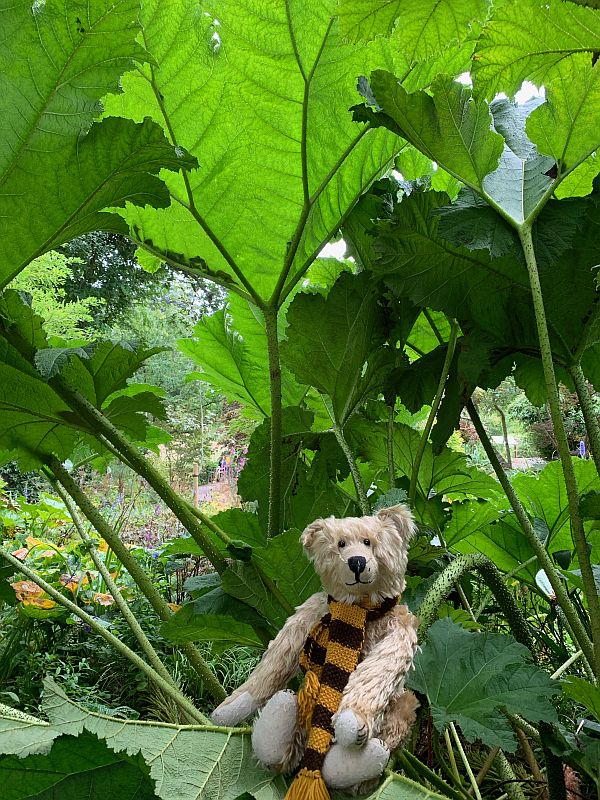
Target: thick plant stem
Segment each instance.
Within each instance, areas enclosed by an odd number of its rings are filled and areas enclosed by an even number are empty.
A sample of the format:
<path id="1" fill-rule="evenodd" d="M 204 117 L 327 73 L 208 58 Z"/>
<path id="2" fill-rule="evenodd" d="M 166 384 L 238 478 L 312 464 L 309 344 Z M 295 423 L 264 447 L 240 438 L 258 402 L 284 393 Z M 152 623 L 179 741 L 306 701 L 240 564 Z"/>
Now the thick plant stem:
<path id="1" fill-rule="evenodd" d="M 430 783 L 440 792 L 454 800 L 464 800 L 466 794 L 459 792 L 451 787 L 431 769 L 430 769 L 415 756 L 406 749 L 399 750 L 400 763 L 405 764 L 414 772 Z"/>
<path id="2" fill-rule="evenodd" d="M 414 507 L 420 467 L 428 441 L 429 435 L 433 426 L 443 396 L 455 350 L 458 332 L 458 323 L 452 319 L 450 337 L 447 346 L 447 351 L 434 400 L 419 442 L 418 448 L 412 467 L 407 503 L 410 507 Z"/>
<path id="3" fill-rule="evenodd" d="M 580 364 L 576 364 L 569 367 L 569 372 L 574 382 L 576 391 L 582 411 L 590 443 L 590 447 L 597 473 L 600 477 L 600 425 L 592 404 L 591 399 L 583 372 Z"/>
<path id="4" fill-rule="evenodd" d="M 10 563 L 18 571 L 24 574 L 46 592 L 53 600 L 86 623 L 96 633 L 103 638 L 119 653 L 129 660 L 149 678 L 162 689 L 165 694 L 174 700 L 177 704 L 190 718 L 196 720 L 200 725 L 208 722 L 207 718 L 185 697 L 174 687 L 172 683 L 166 680 L 154 669 L 96 620 L 59 592 L 23 563 L 7 552 L 4 548 L 0 547 L 0 556 Z"/>
<path id="5" fill-rule="evenodd" d="M 57 460 L 53 459 L 48 465 L 56 480 L 64 489 L 98 533 L 106 542 L 126 569 L 159 618 L 163 621 L 170 619 L 172 613 L 167 604 L 158 591 L 151 580 L 87 496 Z M 193 643 L 189 642 L 179 646 L 191 665 L 201 678 L 214 699 L 220 702 L 227 696 L 225 691 Z"/>
<path id="6" fill-rule="evenodd" d="M 473 772 L 457 732 L 456 727 L 453 722 L 449 722 L 449 727 L 455 742 L 458 751 L 470 781 L 475 796 L 478 800 L 482 800 L 481 794 Z"/>
<path id="7" fill-rule="evenodd" d="M 496 758 L 497 767 L 503 781 L 506 781 L 506 793 L 510 800 L 526 800 L 525 796 L 522 789 L 518 783 L 514 771 L 504 753 L 500 750 Z"/>
<path id="8" fill-rule="evenodd" d="M 531 226 L 525 225 L 518 230 L 528 270 L 540 347 L 541 357 L 548 396 L 551 417 L 561 461 L 567 493 L 571 525 L 571 533 L 578 559 L 585 594 L 587 599 L 594 650 L 594 656 L 591 661 L 597 680 L 600 680 L 600 602 L 596 587 L 583 524 L 579 510 L 579 501 L 575 474 L 566 434 L 560 410 L 558 387 L 555 374 L 542 291 L 532 238 Z"/>
<path id="9" fill-rule="evenodd" d="M 483 782 L 494 762 L 500 750 L 500 746 L 494 746 L 490 751 L 487 756 L 485 761 L 478 773 L 476 777 L 476 782 L 479 787 Z M 472 794 L 471 789 L 470 788 L 468 794 Z"/>
<path id="10" fill-rule="evenodd" d="M 281 529 L 281 475 L 282 419 L 281 370 L 277 325 L 278 317 L 278 307 L 270 307 L 264 311 L 268 355 L 271 405 L 270 440 L 270 466 L 268 529 L 267 534 L 269 538 L 278 534 Z"/>
<path id="11" fill-rule="evenodd" d="M 457 765 L 451 740 L 449 731 L 447 728 L 444 732 L 444 738 L 445 742 L 451 769 L 452 773 L 457 784 L 461 786 L 461 780 Z"/>
<path id="12" fill-rule="evenodd" d="M 419 630 L 420 638 L 424 637 L 428 629 L 436 618 L 439 606 L 453 589 L 455 584 L 464 575 L 474 571 L 478 572 L 492 593 L 505 616 L 515 639 L 533 652 L 535 645 L 525 618 L 511 593 L 506 587 L 501 574 L 492 562 L 485 556 L 481 554 L 458 555 L 451 563 L 437 578 L 428 591 L 417 613 L 421 621 Z"/>
<path id="13" fill-rule="evenodd" d="M 519 741 L 522 750 L 534 778 L 541 786 L 546 782 L 527 737 L 523 730 L 517 726 L 515 732 Z"/>
<path id="14" fill-rule="evenodd" d="M 594 661 L 594 648 L 580 619 L 568 595 L 561 577 L 556 570 L 546 549 L 536 534 L 531 523 L 502 466 L 472 400 L 466 406 L 476 431 L 488 458 L 507 497 L 518 521 L 551 585 L 558 603 L 563 611 L 569 623 L 576 643 L 583 651 L 590 662 Z"/>
<path id="15" fill-rule="evenodd" d="M 348 463 L 355 487 L 360 508 L 363 515 L 370 515 L 370 507 L 362 479 L 355 459 L 350 447 L 345 439 L 342 428 L 338 424 L 334 422 L 333 432 L 337 441 L 345 456 Z"/>
<path id="16" fill-rule="evenodd" d="M 110 442 L 135 472 L 145 479 L 192 535 L 216 570 L 221 573 L 227 568 L 227 563 L 213 543 L 206 535 L 198 519 L 190 511 L 185 500 L 178 495 L 163 478 L 158 471 L 142 454 L 106 417 L 78 392 L 70 387 L 61 376 L 56 376 L 48 381 L 61 397 L 73 410 L 77 411 L 96 433 L 101 435 Z M 210 518 L 200 512 L 198 516 L 207 527 L 211 526 Z"/>
<path id="17" fill-rule="evenodd" d="M 60 485 L 54 483 L 55 489 L 65 504 L 80 537 L 85 544 L 93 562 L 101 575 L 109 591 L 152 667 L 176 688 L 176 684 L 171 675 L 164 666 L 158 655 L 117 586 L 105 564 L 102 560 L 92 540 L 88 535 L 70 498 Z"/>
<path id="18" fill-rule="evenodd" d="M 389 405 L 388 410 L 387 437 L 387 456 L 389 480 L 389 490 L 393 489 L 395 485 L 395 476 L 394 453 L 393 444 L 394 446 L 394 430 L 395 412 L 394 405 Z"/>

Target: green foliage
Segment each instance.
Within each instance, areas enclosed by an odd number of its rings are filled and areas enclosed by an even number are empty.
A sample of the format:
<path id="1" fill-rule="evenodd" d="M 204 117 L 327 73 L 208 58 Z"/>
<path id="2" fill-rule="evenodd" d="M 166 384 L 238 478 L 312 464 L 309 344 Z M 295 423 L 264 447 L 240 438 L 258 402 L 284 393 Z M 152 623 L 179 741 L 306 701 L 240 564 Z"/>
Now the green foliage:
<path id="1" fill-rule="evenodd" d="M 371 394 L 377 394 L 381 386 L 381 375 L 386 353 L 377 349 L 382 339 L 378 324 L 379 310 L 377 304 L 376 286 L 367 272 L 356 276 L 344 272 L 325 297 L 298 293 L 287 313 L 288 326 L 286 333 L 287 338 L 281 349 L 283 361 L 294 374 L 299 383 L 314 386 L 325 398 L 325 402 L 333 414 L 332 421 L 343 426 L 359 405 Z M 369 364 L 362 370 L 368 359 Z"/>
<path id="2" fill-rule="evenodd" d="M 127 313 L 127 322 L 136 305 L 147 303 L 165 291 L 168 279 L 164 268 L 152 273 L 147 272 L 137 261 L 135 244 L 120 234 L 108 231 L 96 231 L 76 238 L 62 247 L 61 251 L 68 261 L 69 273 L 64 287 L 66 295 L 72 303 L 94 299 L 93 326 L 98 328 L 124 319 Z"/>
<path id="3" fill-rule="evenodd" d="M 141 247 L 149 269 L 162 261 L 230 290 L 227 305 L 201 320 L 180 348 L 195 364 L 186 414 L 205 411 L 217 390 L 257 422 L 237 488 L 245 507 L 207 519 L 184 503 L 131 443 L 148 446 L 157 439 L 150 422 L 165 415 L 148 359 L 169 358 L 155 348 L 187 333 L 168 321 L 143 327 L 143 345 L 49 341 L 40 321 L 14 293 L 4 293 L 0 302 L 0 449 L 24 467 L 116 455 L 146 478 L 194 537 L 169 544 L 157 558 L 166 571 L 184 554 L 210 555 L 218 572 L 185 583 L 190 599 L 173 617 L 161 613 L 161 631 L 198 662 L 188 640 L 210 643 L 213 657 L 229 644 L 261 649 L 294 607 L 318 588 L 318 581 L 299 544 L 299 531 L 317 516 L 353 516 L 399 498 L 416 481 L 414 512 L 423 533 L 411 551 L 411 600 L 421 598 L 449 560 L 441 582 L 451 579 L 457 553 L 485 552 L 512 581 L 495 581 L 494 596 L 501 605 L 518 596 L 529 620 L 509 612 L 517 637 L 541 648 L 541 661 L 556 670 L 578 648 L 592 664 L 600 635 L 600 614 L 588 552 L 597 560 L 596 476 L 592 462 L 572 461 L 558 415 L 553 375 L 573 390 L 580 364 L 587 380 L 600 387 L 596 274 L 599 187 L 592 185 L 600 139 L 588 120 L 597 110 L 598 11 L 564 2 L 487 3 L 479 0 L 279 4 L 218 2 L 208 15 L 186 0 L 77 4 L 50 0 L 31 11 L 25 5 L 1 9 L 7 45 L 0 58 L 11 109 L 1 178 L 0 215 L 9 221 L 2 285 L 36 256 L 96 227 L 129 234 Z M 465 739 L 514 750 L 516 742 L 501 709 L 518 712 L 534 722 L 557 722 L 550 699 L 560 690 L 513 639 L 494 633 L 467 633 L 450 619 L 465 620 L 465 612 L 443 602 L 411 680 L 428 698 L 438 730 L 456 720 Z M 143 726 L 90 714 L 49 686 L 49 726 L 62 734 L 96 733 L 115 751 L 140 752 L 160 797 L 279 800 L 285 787 L 251 762 L 244 731 Z M 511 484 L 487 451 L 504 486 L 447 444 L 476 391 L 497 387 L 510 374 L 533 403 L 551 402 L 561 460 L 536 476 L 518 475 Z M 553 731 L 554 750 L 593 779 L 597 740 L 564 741 Z M 481 602 L 477 623 L 501 625 L 479 579 L 460 576 L 458 599 Z M 392 771 L 372 796 L 381 800 L 428 795 Z M 355 264 L 313 263 L 341 227 Z M 511 98 L 525 78 L 545 85 L 546 99 L 523 104 L 493 98 L 501 90 Z M 173 407 L 187 362 L 163 373 Z M 48 727 L 21 719 L 17 747 L 23 747 L 22 725 L 44 728 L 41 757 L 48 758 Z M 553 581 L 553 603 L 535 584 L 541 567 Z M 591 443 L 600 441 L 600 431 L 582 397 Z M 441 789 L 444 781 L 421 764 L 419 776 Z M 138 547 L 134 555 L 152 577 L 148 554 Z M 474 90 L 453 78 L 468 70 L 474 77 Z M 380 177 L 394 166 L 403 173 L 403 182 Z M 454 357 L 447 358 L 449 337 L 459 329 Z M 429 430 L 418 429 L 436 397 Z M 347 110 L 357 102 L 356 79 L 367 104 Z M 574 683 L 579 696 L 590 709 L 590 695 Z M 144 383 L 130 383 L 141 367 Z M 545 749 L 549 777 L 554 763 Z"/>
<path id="4" fill-rule="evenodd" d="M 45 330 L 49 335 L 69 339 L 89 339 L 89 333 L 83 329 L 86 324 L 92 322 L 99 302 L 95 297 L 85 297 L 79 300 L 69 300 L 65 288 L 70 272 L 70 267 L 65 256 L 59 253 L 46 253 L 33 261 L 9 284 L 10 288 L 31 295 L 31 303 L 33 311 L 44 319 Z"/>
<path id="5" fill-rule="evenodd" d="M 422 653 L 416 655 L 414 672 L 410 674 L 407 683 L 410 687 L 426 694 L 431 705 L 434 724 L 441 733 L 451 721 L 458 723 L 466 739 L 471 742 L 479 739 L 490 746 L 497 745 L 510 752 L 516 750 L 517 742 L 510 724 L 502 712 L 506 709 L 533 721 L 556 721 L 556 714 L 550 701 L 560 690 L 550 679 L 547 673 L 531 664 L 529 651 L 510 637 L 488 633 L 469 633 L 448 619 L 436 621 L 429 631 Z"/>
<path id="6" fill-rule="evenodd" d="M 166 178 L 174 195 L 184 200 L 161 213 L 129 211 L 126 216 L 144 246 L 176 263 L 192 266 L 218 282 L 264 301 L 299 279 L 363 191 L 391 162 L 396 148 L 393 138 L 385 131 L 371 132 L 355 127 L 346 111 L 355 98 L 355 78 L 393 58 L 388 44 L 381 41 L 359 48 L 342 42 L 338 29 L 335 3 L 296 6 L 287 12 L 284 6 L 269 9 L 268 41 L 264 39 L 264 11 L 258 2 L 247 5 L 240 16 L 238 5 L 220 2 L 217 30 L 210 16 L 195 15 L 190 6 L 151 1 L 143 5 L 141 18 L 146 46 L 161 69 L 143 66 L 139 75 L 129 74 L 123 78 L 124 95 L 106 101 L 107 112 L 139 119 L 149 113 L 164 124 L 176 143 L 198 156 L 202 168 L 187 180 Z M 188 46 L 179 47 L 180 16 L 186 19 Z"/>
<path id="7" fill-rule="evenodd" d="M 570 676 L 563 684 L 563 690 L 566 695 L 572 699 L 582 704 L 595 718 L 597 722 L 600 722 L 600 689 L 581 678 Z"/>
<path id="8" fill-rule="evenodd" d="M 101 228 L 125 232 L 124 224 L 118 215 L 103 213 L 103 209 L 128 203 L 166 205 L 169 201 L 168 193 L 156 173 L 162 168 L 178 170 L 196 163 L 189 156 L 175 151 L 156 124 L 147 119 L 138 125 L 129 120 L 109 119 L 92 125 L 100 97 L 116 89 L 122 72 L 148 56 L 136 42 L 138 5 L 131 0 L 76 2 L 49 2 L 33 9 L 27 3 L 5 4 L 0 9 L 3 33 L 11 48 L 3 50 L 0 64 L 1 90 L 12 115 L 7 119 L 0 172 L 2 187 L 0 213 L 6 224 L 0 267 L 0 286 L 5 286 L 29 261 L 80 234 Z"/>
<path id="9" fill-rule="evenodd" d="M 92 735 L 84 733 L 78 737 L 59 736 L 48 755 L 31 755 L 26 758 L 11 756 L 0 757 L 0 775 L 2 779 L 4 795 L 8 800 L 49 800 L 58 793 L 63 796 L 85 796 L 92 800 L 101 800 L 108 795 L 116 800 L 151 800 L 155 798 L 153 782 L 149 777 L 149 771 L 142 758 L 114 752 Z"/>
<path id="10" fill-rule="evenodd" d="M 187 380 L 197 378 L 209 382 L 214 389 L 224 394 L 228 400 L 242 403 L 244 412 L 259 419 L 270 416 L 271 406 L 268 375 L 267 340 L 263 313 L 253 304 L 231 294 L 228 299 L 226 308 L 203 318 L 195 325 L 193 339 L 181 339 L 178 344 L 180 351 L 200 367 L 200 372 L 189 375 Z M 282 401 L 284 406 L 295 406 L 301 401 L 305 388 L 294 381 L 286 370 L 282 377 Z"/>

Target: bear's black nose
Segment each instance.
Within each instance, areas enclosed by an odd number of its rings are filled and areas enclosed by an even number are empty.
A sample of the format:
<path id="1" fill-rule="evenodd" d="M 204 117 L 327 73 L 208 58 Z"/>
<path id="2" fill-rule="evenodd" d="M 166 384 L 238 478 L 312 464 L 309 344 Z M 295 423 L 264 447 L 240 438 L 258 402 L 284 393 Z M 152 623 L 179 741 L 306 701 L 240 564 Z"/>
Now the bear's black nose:
<path id="1" fill-rule="evenodd" d="M 347 561 L 348 565 L 352 571 L 357 576 L 361 574 L 364 570 L 366 566 L 366 558 L 362 556 L 352 556 Z"/>

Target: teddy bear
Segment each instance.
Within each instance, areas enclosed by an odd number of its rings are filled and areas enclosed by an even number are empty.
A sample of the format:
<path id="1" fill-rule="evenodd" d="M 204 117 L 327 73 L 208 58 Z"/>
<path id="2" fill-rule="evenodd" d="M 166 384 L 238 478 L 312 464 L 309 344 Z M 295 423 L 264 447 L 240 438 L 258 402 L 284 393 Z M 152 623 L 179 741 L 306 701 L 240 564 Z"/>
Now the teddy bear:
<path id="1" fill-rule="evenodd" d="M 285 800 L 328 799 L 328 788 L 358 794 L 370 791 L 378 782 L 393 750 L 407 741 L 419 705 L 413 693 L 404 689 L 405 676 L 412 666 L 416 649 L 418 620 L 399 599 L 404 589 L 409 541 L 416 530 L 412 514 L 406 505 L 396 505 L 362 517 L 339 519 L 332 517 L 316 520 L 303 531 L 300 540 L 322 583 L 323 589 L 306 600 L 285 623 L 246 682 L 217 707 L 211 717 L 216 725 L 233 726 L 258 711 L 252 734 L 253 753 L 265 767 L 284 773 L 297 772 Z M 300 668 L 306 674 L 298 694 L 285 688 Z"/>

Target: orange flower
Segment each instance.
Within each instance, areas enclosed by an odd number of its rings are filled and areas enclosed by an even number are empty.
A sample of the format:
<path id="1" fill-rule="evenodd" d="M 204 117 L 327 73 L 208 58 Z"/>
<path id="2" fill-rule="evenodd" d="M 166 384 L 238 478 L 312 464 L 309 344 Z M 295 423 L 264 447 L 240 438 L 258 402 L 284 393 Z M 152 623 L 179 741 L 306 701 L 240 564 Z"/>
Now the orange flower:
<path id="1" fill-rule="evenodd" d="M 77 577 L 71 577 L 68 575 L 61 575 L 60 579 L 60 583 L 66 588 L 70 590 L 74 595 L 79 585 L 79 581 Z"/>
<path id="2" fill-rule="evenodd" d="M 24 547 L 12 552 L 11 555 L 21 560 L 25 559 L 29 552 L 28 548 Z"/>
<path id="3" fill-rule="evenodd" d="M 107 552 L 108 550 L 108 546 L 106 542 L 107 541 L 101 540 L 99 544 L 97 545 L 97 549 L 101 552 Z"/>
<path id="4" fill-rule="evenodd" d="M 95 593 L 93 598 L 96 603 L 103 606 L 110 606 L 115 603 L 113 596 L 108 593 Z"/>
<path id="5" fill-rule="evenodd" d="M 172 610 L 171 611 L 175 612 L 179 611 L 182 607 L 181 605 L 174 603 L 167 603 L 168 607 Z"/>
<path id="6" fill-rule="evenodd" d="M 47 546 L 48 543 L 40 539 L 32 537 L 33 536 L 27 536 L 26 538 L 26 542 L 28 546 L 30 549 L 35 546 L 38 545 L 42 545 Z"/>
<path id="7" fill-rule="evenodd" d="M 57 603 L 49 598 L 32 597 L 23 600 L 23 605 L 37 607 L 35 608 L 43 609 L 47 610 L 55 607 Z"/>
<path id="8" fill-rule="evenodd" d="M 10 584 L 15 591 L 17 600 L 22 601 L 34 597 L 38 597 L 43 594 L 43 590 L 38 585 L 31 581 L 22 580 Z"/>

